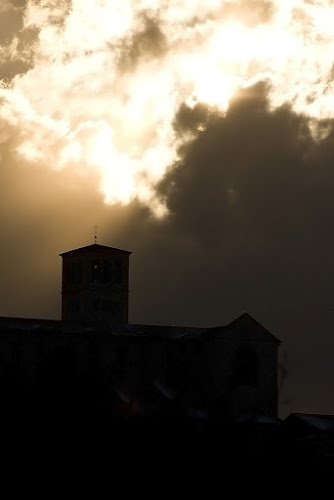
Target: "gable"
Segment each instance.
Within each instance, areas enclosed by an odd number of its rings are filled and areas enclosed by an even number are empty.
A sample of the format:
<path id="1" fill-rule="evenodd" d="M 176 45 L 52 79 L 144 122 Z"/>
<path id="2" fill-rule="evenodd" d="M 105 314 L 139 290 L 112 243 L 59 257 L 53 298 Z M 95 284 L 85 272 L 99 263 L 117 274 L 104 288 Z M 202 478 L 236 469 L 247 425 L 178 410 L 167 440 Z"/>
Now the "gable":
<path id="1" fill-rule="evenodd" d="M 274 336 L 251 316 L 247 313 L 245 313 L 227 325 L 205 329 L 204 335 L 210 338 L 217 338 L 238 340 L 244 339 L 262 342 L 276 343 L 278 345 L 282 342 Z"/>

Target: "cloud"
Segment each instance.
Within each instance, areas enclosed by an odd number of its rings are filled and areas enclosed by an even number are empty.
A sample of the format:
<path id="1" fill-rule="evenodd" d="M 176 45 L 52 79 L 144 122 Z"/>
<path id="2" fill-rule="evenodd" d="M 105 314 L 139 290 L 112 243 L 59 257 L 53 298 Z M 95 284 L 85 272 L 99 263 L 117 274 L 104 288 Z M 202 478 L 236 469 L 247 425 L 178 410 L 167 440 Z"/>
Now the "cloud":
<path id="1" fill-rule="evenodd" d="M 296 320 L 307 308 L 313 316 L 311 305 L 316 289 L 324 301 L 329 289 L 322 286 L 334 242 L 329 226 L 334 211 L 331 190 L 334 175 L 330 158 L 333 152 L 333 123 L 326 125 L 332 129 L 324 141 L 316 142 L 308 128 L 308 118 L 297 114 L 287 105 L 272 111 L 268 101 L 267 86 L 257 85 L 244 91 L 233 101 L 225 117 L 211 111 L 204 131 L 179 151 L 180 160 L 169 172 L 159 186 L 159 195 L 164 198 L 169 215 L 157 222 L 140 214 L 140 222 L 131 224 L 130 234 L 136 243 L 135 259 L 141 259 L 136 272 L 147 287 L 146 294 L 136 296 L 135 314 L 157 319 L 165 316 L 164 307 L 169 304 L 168 316 L 175 318 L 173 322 L 210 324 L 214 318 L 230 319 L 244 308 L 266 319 L 268 326 L 282 316 L 282 328 Z M 192 126 L 189 115 L 184 119 L 179 115 L 178 130 Z M 194 116 L 194 123 L 198 124 L 198 116 Z"/>
<path id="2" fill-rule="evenodd" d="M 192 114 L 183 110 L 178 116 L 177 129 L 196 128 L 199 122 L 206 120 L 205 131 L 197 132 L 198 138 L 180 150 L 180 159 L 161 183 L 161 194 L 167 198 L 167 205 L 171 214 L 182 214 L 174 220 L 182 234 L 193 232 L 205 242 L 213 239 L 215 246 L 220 240 L 225 247 L 231 236 L 241 233 L 249 240 L 268 237 L 270 232 L 283 220 L 286 213 L 294 208 L 296 190 L 302 189 L 305 181 L 304 154 L 313 142 L 308 131 L 306 119 L 293 113 L 290 108 L 284 106 L 274 111 L 270 111 L 267 98 L 268 89 L 262 83 L 240 93 L 232 103 L 225 117 L 218 113 L 209 115 L 209 109 L 194 109 Z"/>
<path id="3" fill-rule="evenodd" d="M 26 2 L 9 2 L 3 1 L 0 7 L 0 80 L 8 85 L 16 75 L 25 74 L 33 65 L 33 56 L 38 35 L 38 29 L 24 28 L 24 15 Z"/>
<path id="4" fill-rule="evenodd" d="M 0 29 L 0 44 L 1 46 L 10 44 L 18 31 L 23 28 L 23 17 L 22 12 L 19 13 L 15 10 L 8 7 L 10 6 L 5 4 L 1 6 Z"/>
<path id="5" fill-rule="evenodd" d="M 235 1 L 223 2 L 220 13 L 220 19 L 225 20 L 230 20 L 241 19 L 247 26 L 256 26 L 260 24 L 270 23 L 275 15 L 275 2 L 268 0 L 241 0 Z"/>
<path id="6" fill-rule="evenodd" d="M 113 244 L 114 231 L 130 248 L 134 240 L 144 264 L 150 262 L 169 291 L 162 298 L 162 304 L 172 297 L 175 281 L 186 290 L 195 268 L 208 287 L 216 272 L 233 277 L 222 262 L 228 262 L 241 283 L 240 258 L 245 275 L 250 273 L 246 266 L 257 269 L 265 251 L 269 252 L 269 269 L 290 248 L 304 260 L 301 243 L 311 246 L 309 227 L 313 227 L 324 251 L 331 242 L 323 221 L 332 213 L 330 190 L 331 181 L 332 127 L 330 106 L 324 120 L 313 118 L 309 107 L 300 108 L 298 99 L 291 98 L 289 83 L 304 86 L 303 59 L 294 67 L 284 51 L 273 53 L 271 74 L 262 71 L 262 50 L 258 60 L 247 59 L 242 75 L 252 75 L 247 85 L 226 101 L 226 107 L 199 99 L 196 92 L 207 88 L 210 95 L 217 95 L 213 71 L 216 63 L 231 63 L 230 54 L 237 59 L 235 69 L 242 67 L 243 50 L 253 34 L 259 46 L 268 28 L 295 30 L 304 42 L 305 56 L 322 25 L 327 9 L 319 4 L 294 2 L 283 8 L 276 2 L 209 2 L 201 9 L 193 2 L 137 2 L 135 10 L 129 1 L 117 9 L 102 1 L 84 9 L 79 2 L 17 4 L 17 14 L 24 23 L 22 30 L 13 37 L 31 36 L 30 63 L 25 72 L 12 78 L 12 86 L 2 91 L 1 157 L 4 186 L 10 185 L 4 194 L 5 211 L 16 217 L 31 205 L 36 208 L 27 214 L 35 227 L 41 223 L 53 249 L 57 238 L 51 237 L 43 207 L 57 219 L 57 232 L 64 232 L 64 247 L 76 218 L 66 215 L 83 213 L 73 244 L 78 244 L 90 225 L 101 224 L 108 236 L 104 242 Z M 190 301 L 198 299 L 185 293 L 184 318 L 175 306 L 175 321 L 190 322 L 193 312 Z M 155 297 L 148 293 L 146 306 L 139 300 L 135 314 L 148 312 L 153 300 L 157 318 L 164 314 Z M 215 41 L 228 41 L 228 34 L 232 41 L 228 51 L 204 52 Z M 220 306 L 215 300 L 207 314 L 198 307 L 198 320 L 205 323 Z M 309 19 L 321 19 L 319 26 L 306 22 L 307 31 L 301 32 L 302 12 Z M 313 78 L 320 76 L 314 70 L 315 52 L 310 51 L 311 58 L 306 64 Z M 319 44 L 329 48 L 332 42 L 325 30 Z M 154 222 L 144 206 L 166 217 Z M 283 81 L 289 91 L 274 103 Z M 320 65 L 329 66 L 328 53 L 320 52 Z M 320 82 L 310 106 L 319 102 Z M 231 28 L 231 21 L 241 11 L 245 14 Z M 173 268 L 179 251 L 184 260 Z M 237 296 L 237 285 L 230 288 L 232 298 Z M 233 46 L 240 33 L 242 45 Z M 267 83 L 251 82 L 255 80 L 265 78 Z M 138 272 L 138 281 L 145 278 Z"/>
<path id="7" fill-rule="evenodd" d="M 159 59 L 164 56 L 168 49 L 167 40 L 160 28 L 158 20 L 150 17 L 144 13 L 138 17 L 142 19 L 142 28 L 138 27 L 131 37 L 125 37 L 124 41 L 124 45 L 120 44 L 118 47 L 119 53 L 118 57 L 121 73 L 127 70 L 131 72 L 136 64 L 139 64 L 141 61 Z"/>
<path id="8" fill-rule="evenodd" d="M 98 188 L 107 203 L 129 203 L 138 200 L 160 216 L 167 214 L 158 186 L 172 165 L 178 162 L 179 151 L 195 138 L 198 130 L 205 131 L 209 117 L 218 112 L 223 116 L 240 90 L 253 88 L 256 83 L 267 82 L 268 108 L 275 110 L 286 104 L 296 113 L 307 118 L 311 133 L 319 140 L 326 138 L 327 128 L 322 124 L 332 119 L 333 13 L 327 3 L 294 1 L 287 3 L 252 0 L 199 2 L 174 0 L 169 2 L 143 0 L 133 3 L 128 0 L 118 3 L 104 1 L 83 3 L 77 0 L 52 2 L 30 0 L 26 2 L 3 2 L 3 23 L 1 52 L 1 73 L 4 89 L 0 89 L 1 117 L 10 125 L 21 124 L 17 142 L 17 151 L 24 160 L 61 171 L 74 168 L 84 173 L 94 171 L 100 179 Z M 181 135 L 176 125 L 181 115 L 193 120 L 197 112 L 197 120 L 193 130 L 184 128 Z M 237 200 L 237 192 L 230 186 L 229 197 Z"/>

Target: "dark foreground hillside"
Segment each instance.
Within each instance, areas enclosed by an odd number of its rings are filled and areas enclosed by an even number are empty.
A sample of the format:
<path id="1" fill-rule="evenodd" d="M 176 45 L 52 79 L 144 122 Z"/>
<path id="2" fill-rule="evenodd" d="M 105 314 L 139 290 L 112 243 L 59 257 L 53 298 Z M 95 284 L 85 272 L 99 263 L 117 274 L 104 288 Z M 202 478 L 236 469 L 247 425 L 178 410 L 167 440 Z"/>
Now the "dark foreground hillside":
<path id="1" fill-rule="evenodd" d="M 334 470 L 334 434 L 331 430 L 304 428 L 291 416 L 284 420 L 260 416 L 244 417 L 234 421 L 221 413 L 202 409 L 178 408 L 174 406 L 154 408 L 141 413 L 124 407 L 117 413 L 104 408 L 87 406 L 37 405 L 19 409 L 14 406 L 2 414 L 2 444 L 13 449 L 38 450 L 39 458 L 51 459 L 64 464 L 69 460 L 73 467 L 82 460 L 99 461 L 105 456 L 104 462 L 115 475 L 152 474 L 156 478 L 167 475 L 170 479 L 181 473 L 182 481 L 191 474 L 192 487 L 207 476 L 216 484 L 228 477 L 248 477 L 287 481 L 304 481 L 310 478 L 331 477 Z"/>

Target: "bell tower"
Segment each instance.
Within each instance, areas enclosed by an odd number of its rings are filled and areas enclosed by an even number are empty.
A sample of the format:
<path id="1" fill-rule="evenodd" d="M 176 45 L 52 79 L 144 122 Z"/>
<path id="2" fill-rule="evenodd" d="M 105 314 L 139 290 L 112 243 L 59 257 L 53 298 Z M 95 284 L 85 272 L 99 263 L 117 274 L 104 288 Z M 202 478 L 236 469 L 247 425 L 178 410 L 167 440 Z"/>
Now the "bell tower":
<path id="1" fill-rule="evenodd" d="M 102 322 L 112 324 L 128 324 L 129 263 L 129 257 L 131 252 L 102 245 L 96 243 L 91 245 L 73 250 L 60 254 L 63 260 L 62 273 L 62 320 L 72 320 Z"/>

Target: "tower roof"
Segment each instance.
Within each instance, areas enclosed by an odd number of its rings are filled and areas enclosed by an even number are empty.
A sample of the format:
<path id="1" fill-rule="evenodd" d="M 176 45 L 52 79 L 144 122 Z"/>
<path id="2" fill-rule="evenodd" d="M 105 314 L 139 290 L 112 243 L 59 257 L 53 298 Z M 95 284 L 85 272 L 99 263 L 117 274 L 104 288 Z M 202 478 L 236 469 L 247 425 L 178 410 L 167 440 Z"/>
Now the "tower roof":
<path id="1" fill-rule="evenodd" d="M 73 255 L 83 253 L 99 254 L 104 253 L 113 254 L 118 253 L 127 254 L 131 254 L 132 252 L 125 250 L 120 249 L 107 246 L 98 244 L 93 244 L 86 246 L 71 250 L 60 254 L 60 256 L 69 255 Z"/>

